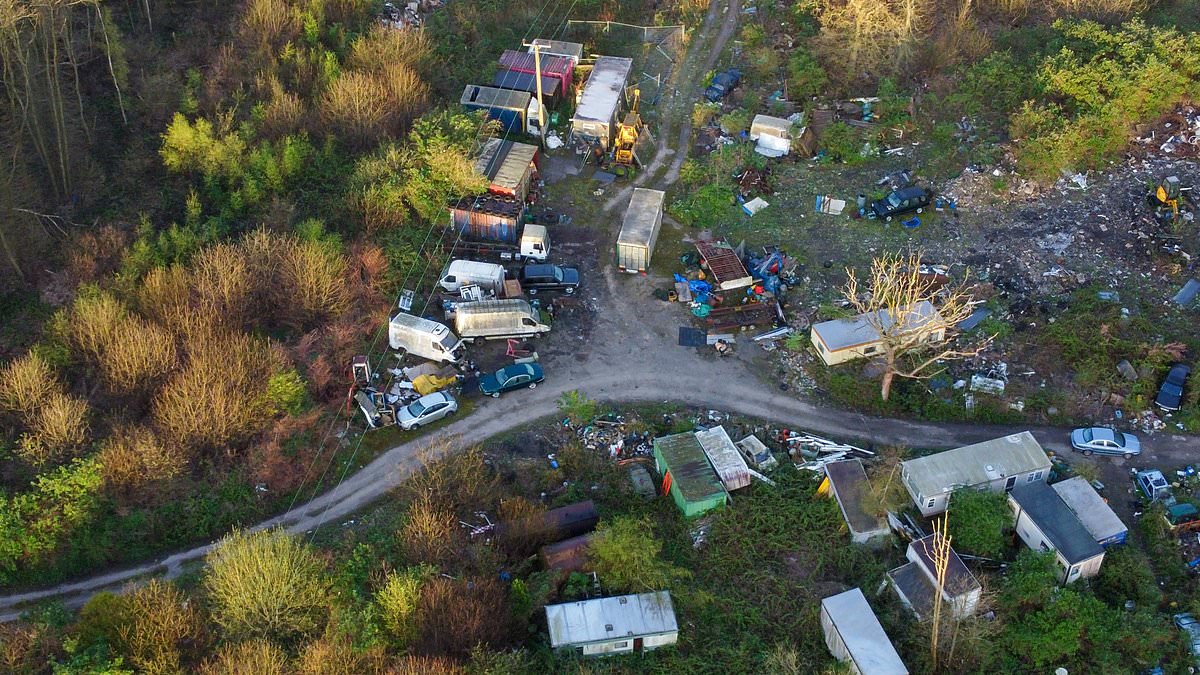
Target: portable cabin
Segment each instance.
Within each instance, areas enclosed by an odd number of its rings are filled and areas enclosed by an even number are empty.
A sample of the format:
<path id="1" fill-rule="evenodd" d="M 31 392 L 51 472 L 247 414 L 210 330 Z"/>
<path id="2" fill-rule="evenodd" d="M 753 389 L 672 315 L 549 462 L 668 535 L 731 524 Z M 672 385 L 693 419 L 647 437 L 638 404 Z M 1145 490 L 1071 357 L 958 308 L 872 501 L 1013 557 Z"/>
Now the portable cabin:
<path id="1" fill-rule="evenodd" d="M 663 491 L 669 495 L 686 517 L 694 517 L 724 506 L 729 497 L 719 477 L 713 468 L 694 433 L 687 432 L 658 438 L 653 441 L 653 450 L 657 471 L 663 478 Z"/>
<path id="2" fill-rule="evenodd" d="M 902 661 L 860 589 L 856 588 L 821 600 L 820 621 L 828 649 L 836 659 L 848 665 L 852 673 L 859 675 L 908 675 L 909 671 Z"/>
<path id="3" fill-rule="evenodd" d="M 1109 505 L 1086 479 L 1080 476 L 1075 477 L 1050 485 L 1066 505 L 1073 512 L 1099 545 L 1104 548 L 1125 543 L 1129 530 Z"/>
<path id="4" fill-rule="evenodd" d="M 488 193 L 509 197 L 523 204 L 527 199 L 530 187 L 537 172 L 537 163 L 539 155 L 537 146 L 492 137 L 486 142 L 475 164 L 475 170 L 489 180 Z"/>
<path id="5" fill-rule="evenodd" d="M 459 104 L 470 110 L 485 110 L 490 118 L 498 121 L 506 132 L 527 133 L 536 133 L 536 121 L 531 114 L 531 97 L 530 93 L 477 85 L 466 85 Z M 532 112 L 537 112 L 535 107 Z"/>
<path id="6" fill-rule="evenodd" d="M 810 339 L 826 365 L 836 365 L 860 358 L 880 355 L 885 336 L 898 337 L 916 334 L 920 341 L 934 343 L 944 340 L 947 326 L 946 322 L 930 302 L 926 300 L 915 304 L 905 311 L 902 323 L 897 328 L 893 312 L 882 310 L 845 319 L 837 319 L 814 324 L 810 331 Z"/>
<path id="7" fill-rule="evenodd" d="M 540 68 L 542 76 L 556 78 L 560 83 L 559 88 L 564 94 L 572 90 L 575 63 L 571 59 L 561 56 L 549 55 L 543 53 L 540 59 Z M 527 73 L 536 73 L 537 67 L 533 53 L 510 50 L 505 50 L 499 60 L 500 67 L 509 70 Z"/>
<path id="8" fill-rule="evenodd" d="M 505 69 L 500 69 L 493 77 L 492 86 L 503 89 L 526 92 L 536 96 L 537 92 L 537 82 L 535 74 Z M 542 99 L 548 109 L 556 108 L 563 97 L 562 81 L 550 76 L 542 75 Z"/>
<path id="9" fill-rule="evenodd" d="M 543 38 L 537 38 L 532 41 L 531 45 L 536 45 L 543 56 L 557 56 L 566 58 L 572 61 L 573 65 L 578 65 L 583 56 L 584 45 L 579 43 Z M 529 46 L 529 53 L 533 53 L 534 46 Z"/>
<path id="10" fill-rule="evenodd" d="M 1046 481 L 1052 465 L 1044 450 L 1029 431 L 1019 433 L 910 460 L 901 463 L 901 480 L 923 516 L 929 517 L 945 511 L 952 492 L 959 489 L 970 488 L 996 492 L 1012 490 L 1016 485 Z"/>
<path id="11" fill-rule="evenodd" d="M 558 650 L 573 650 L 586 656 L 641 652 L 676 643 L 678 639 L 678 626 L 669 592 L 664 591 L 595 599 L 545 606 L 551 648 Z"/>
<path id="12" fill-rule="evenodd" d="M 622 57 L 600 56 L 596 61 L 579 97 L 574 115 L 571 120 L 572 134 L 577 138 L 589 144 L 599 144 L 603 151 L 608 151 L 619 121 L 619 117 L 624 99 L 625 87 L 632 69 L 632 59 Z"/>
<path id="13" fill-rule="evenodd" d="M 624 216 L 621 229 L 618 235 L 616 246 L 617 265 L 621 272 L 644 273 L 649 269 L 651 259 L 661 227 L 665 195 L 663 191 L 635 187 Z"/>
<path id="14" fill-rule="evenodd" d="M 868 480 L 861 460 L 855 458 L 826 464 L 826 480 L 832 493 L 847 524 L 853 543 L 864 544 L 874 539 L 883 538 L 890 533 L 885 519 L 867 512 L 862 503 L 864 497 L 867 493 Z"/>
<path id="15" fill-rule="evenodd" d="M 1028 547 L 1035 551 L 1053 551 L 1059 571 L 1058 578 L 1061 583 L 1069 584 L 1078 579 L 1096 576 L 1100 570 L 1105 552 L 1078 518 L 1051 487 L 1040 481 L 1016 486 L 1008 495 L 1009 503 L 1014 515 L 1017 534 Z"/>
<path id="16" fill-rule="evenodd" d="M 921 620 L 931 617 L 935 599 L 938 595 L 939 561 L 943 559 L 943 554 L 939 551 L 937 535 L 933 534 L 913 541 L 907 547 L 906 558 L 909 562 L 888 572 L 888 580 L 903 603 Z M 948 604 L 952 617 L 962 618 L 975 614 L 982 592 L 981 585 L 956 552 L 947 546 L 944 553 L 945 568 L 941 584 L 941 601 Z"/>

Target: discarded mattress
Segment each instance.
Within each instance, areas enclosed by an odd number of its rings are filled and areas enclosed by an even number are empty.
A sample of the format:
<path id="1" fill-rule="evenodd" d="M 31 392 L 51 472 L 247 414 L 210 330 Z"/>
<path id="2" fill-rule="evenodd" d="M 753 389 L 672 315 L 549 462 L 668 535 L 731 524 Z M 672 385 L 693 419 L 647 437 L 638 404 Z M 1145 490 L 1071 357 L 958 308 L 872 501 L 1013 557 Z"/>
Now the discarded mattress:
<path id="1" fill-rule="evenodd" d="M 756 198 L 742 204 L 742 208 L 745 213 L 750 216 L 754 216 L 758 212 L 770 205 L 760 197 L 754 197 Z"/>
<path id="2" fill-rule="evenodd" d="M 758 138 L 755 150 L 758 154 L 773 158 L 781 157 L 790 153 L 791 147 L 791 142 L 789 138 L 781 138 L 764 134 Z"/>

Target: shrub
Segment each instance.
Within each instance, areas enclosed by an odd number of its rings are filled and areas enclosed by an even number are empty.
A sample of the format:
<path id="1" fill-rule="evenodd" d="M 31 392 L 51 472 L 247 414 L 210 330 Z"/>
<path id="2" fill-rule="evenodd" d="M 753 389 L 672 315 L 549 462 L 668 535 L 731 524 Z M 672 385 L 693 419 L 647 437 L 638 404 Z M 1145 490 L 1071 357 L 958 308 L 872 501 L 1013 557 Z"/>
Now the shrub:
<path id="1" fill-rule="evenodd" d="M 826 154 L 827 160 L 840 161 L 850 164 L 860 163 L 863 159 L 861 154 L 862 140 L 862 133 L 858 130 L 840 121 L 829 125 L 821 135 L 821 145 Z"/>
<path id="2" fill-rule="evenodd" d="M 327 611 L 329 583 L 325 577 L 323 564 L 309 547 L 281 530 L 276 529 L 254 533 L 235 531 L 221 540 L 208 556 L 204 584 L 211 600 L 213 620 L 230 639 L 266 638 L 287 643 L 311 634 L 320 627 Z"/>
<path id="3" fill-rule="evenodd" d="M 120 638 L 120 630 L 129 622 L 129 597 L 106 591 L 101 591 L 90 598 L 80 611 L 78 619 L 74 627 L 74 632 L 81 644 L 85 647 L 101 643 L 111 646 L 118 646 Z"/>
<path id="4" fill-rule="evenodd" d="M 71 456 L 84 443 L 88 428 L 88 405 L 84 400 L 59 392 L 52 392 L 24 419 L 29 432 L 22 436 L 18 448 L 18 454 L 29 463 L 39 467 Z"/>
<path id="5" fill-rule="evenodd" d="M 378 673 L 383 672 L 378 651 L 359 652 L 346 636 L 330 633 L 306 645 L 296 660 L 295 671 L 298 675 L 333 675 Z"/>
<path id="6" fill-rule="evenodd" d="M 291 415 L 299 415 L 305 410 L 309 403 L 308 391 L 304 380 L 293 367 L 270 377 L 267 384 L 267 398 L 276 413 L 282 412 Z"/>
<path id="7" fill-rule="evenodd" d="M 789 90 L 789 96 L 796 100 L 817 96 L 823 93 L 828 83 L 828 76 L 816 58 L 811 52 L 801 48 L 792 50 L 788 60 Z"/>
<path id="8" fill-rule="evenodd" d="M 391 64 L 404 64 L 419 70 L 427 63 L 432 55 L 432 46 L 426 31 L 399 31 L 383 25 L 375 25 L 372 29 L 353 44 L 347 61 L 348 67 L 358 70 L 382 72 Z"/>
<path id="9" fill-rule="evenodd" d="M 286 248 L 280 260 L 280 280 L 276 305 L 280 310 L 284 324 L 297 329 L 303 329 L 322 319 L 340 315 L 346 311 L 349 301 L 345 278 L 346 262 L 344 257 L 317 242 L 299 241 Z"/>
<path id="10" fill-rule="evenodd" d="M 687 570 L 676 567 L 661 557 L 662 542 L 654 536 L 651 523 L 645 518 L 619 517 L 601 525 L 598 529 L 589 550 L 593 566 L 605 587 L 611 591 L 636 592 L 646 592 L 670 587 L 672 583 L 691 575 Z"/>
<path id="11" fill-rule="evenodd" d="M 692 120 L 693 126 L 697 128 L 707 126 L 719 113 L 721 109 L 720 103 L 698 103 L 694 104 L 692 115 Z M 688 160 L 689 162 L 694 160 Z"/>
<path id="12" fill-rule="evenodd" d="M 219 650 L 214 658 L 205 664 L 201 670 L 203 675 L 284 675 L 287 671 L 287 658 L 282 649 L 267 640 L 257 639 L 244 642 L 226 644 Z"/>
<path id="13" fill-rule="evenodd" d="M 99 362 L 105 349 L 128 313 L 126 307 L 110 293 L 102 291 L 82 292 L 76 298 L 71 311 L 71 329 L 70 334 L 75 346 L 94 361 Z"/>
<path id="14" fill-rule="evenodd" d="M 322 99 L 320 106 L 321 117 L 325 123 L 352 144 L 363 147 L 377 143 L 389 137 L 396 138 L 402 133 L 404 127 L 416 117 L 426 105 L 429 94 L 428 86 L 411 66 L 403 63 L 385 64 L 379 71 L 352 71 L 345 73 L 332 83 Z"/>
<path id="15" fill-rule="evenodd" d="M 254 278 L 242 252 L 237 246 L 230 244 L 219 244 L 206 248 L 197 255 L 190 270 L 192 283 L 199 305 L 196 312 L 212 325 L 222 325 L 239 330 L 249 323 L 252 312 L 261 312 L 263 308 L 255 305 L 252 300 L 258 283 L 268 284 L 270 280 L 259 280 Z"/>
<path id="16" fill-rule="evenodd" d="M 477 646 L 496 647 L 507 639 L 511 618 L 506 590 L 493 578 L 468 578 L 450 579 L 436 576 L 423 585 L 418 610 L 421 638 L 413 647 L 423 654 L 466 655 Z"/>
<path id="17" fill-rule="evenodd" d="M 152 432 L 141 426 L 115 428 L 102 445 L 98 458 L 101 465 L 106 486 L 119 496 L 126 498 L 139 494 L 152 484 L 171 480 L 180 475 L 184 468 L 184 459 L 176 450 L 159 442 Z"/>
<path id="18" fill-rule="evenodd" d="M 1012 515 L 1007 502 L 1007 494 L 961 488 L 952 495 L 947 513 L 947 529 L 956 550 L 975 555 L 993 558 L 1001 557 L 1008 546 L 1005 531 L 1012 527 Z"/>
<path id="19" fill-rule="evenodd" d="M 7 410 L 25 415 L 32 414 L 46 399 L 57 386 L 53 371 L 44 359 L 33 351 L 8 363 L 0 373 L 0 406 Z"/>
<path id="20" fill-rule="evenodd" d="M 571 423 L 578 425 L 588 423 L 597 416 L 599 409 L 598 403 L 576 389 L 562 393 L 559 398 L 557 404 L 560 411 L 567 416 Z"/>
<path id="21" fill-rule="evenodd" d="M 203 623 L 195 605 L 174 585 L 156 580 L 151 581 L 128 595 L 125 610 L 126 619 L 119 629 L 121 650 L 142 673 L 176 673 L 182 670 L 186 649 L 201 641 L 204 629 Z"/>
<path id="22" fill-rule="evenodd" d="M 398 539 L 407 560 L 414 564 L 425 563 L 444 568 L 454 565 L 459 557 L 457 545 L 462 544 L 461 529 L 456 522 L 453 513 L 437 506 L 427 498 L 419 498 L 410 505 L 405 514 L 405 520 L 398 533 Z"/>
<path id="23" fill-rule="evenodd" d="M 153 419 L 162 436 L 171 438 L 182 448 L 223 447 L 230 454 L 234 445 L 261 429 L 268 421 L 265 393 L 265 383 L 269 376 L 269 353 L 264 344 L 248 335 L 211 330 L 192 337 L 189 343 L 191 351 L 184 366 L 157 395 L 153 403 Z"/>
<path id="24" fill-rule="evenodd" d="M 174 335 L 167 329 L 138 317 L 126 317 L 110 338 L 98 363 L 110 389 L 117 392 L 126 393 L 145 390 L 156 383 L 158 379 L 175 369 L 177 360 Z"/>
<path id="25" fill-rule="evenodd" d="M 750 113 L 743 109 L 737 109 L 723 115 L 720 119 L 719 123 L 723 132 L 734 137 L 749 127 L 750 121 Z"/>
<path id="26" fill-rule="evenodd" d="M 378 607 L 385 627 L 391 635 L 397 648 L 401 650 L 407 649 L 419 635 L 420 626 L 417 622 L 417 612 L 423 584 L 432 576 L 432 568 L 424 567 L 414 567 L 399 573 L 392 572 L 383 586 L 376 594 L 375 602 Z"/>
<path id="27" fill-rule="evenodd" d="M 168 267 L 158 267 L 150 270 L 141 281 L 136 290 L 137 306 L 141 314 L 154 320 L 161 325 L 181 333 L 186 333 L 195 318 L 190 308 L 190 298 L 192 290 L 191 276 L 185 267 L 174 265 Z"/>

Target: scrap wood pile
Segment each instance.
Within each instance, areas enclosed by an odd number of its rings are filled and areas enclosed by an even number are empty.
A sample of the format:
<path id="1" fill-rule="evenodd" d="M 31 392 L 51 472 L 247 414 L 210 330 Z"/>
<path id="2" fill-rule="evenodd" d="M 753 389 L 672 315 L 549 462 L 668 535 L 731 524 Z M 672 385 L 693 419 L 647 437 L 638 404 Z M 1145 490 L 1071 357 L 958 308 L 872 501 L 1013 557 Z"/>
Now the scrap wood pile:
<path id="1" fill-rule="evenodd" d="M 771 194 L 773 191 L 770 181 L 772 169 L 768 166 L 760 170 L 750 167 L 743 168 L 740 172 L 735 174 L 734 178 L 738 184 L 739 193 L 744 197 L 748 198 L 757 195 Z"/>

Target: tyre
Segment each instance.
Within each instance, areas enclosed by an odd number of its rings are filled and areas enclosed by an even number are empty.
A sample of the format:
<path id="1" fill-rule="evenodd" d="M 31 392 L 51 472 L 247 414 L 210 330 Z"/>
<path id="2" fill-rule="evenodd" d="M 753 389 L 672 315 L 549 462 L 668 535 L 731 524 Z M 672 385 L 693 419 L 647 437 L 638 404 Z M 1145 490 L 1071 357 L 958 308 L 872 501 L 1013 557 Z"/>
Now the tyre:
<path id="1" fill-rule="evenodd" d="M 532 288 L 527 291 L 529 295 L 533 296 L 537 294 L 538 293 L 538 289 L 534 288 Z"/>
<path id="2" fill-rule="evenodd" d="M 892 222 L 893 220 L 893 216 L 890 215 L 885 217 L 885 222 Z"/>
<path id="3" fill-rule="evenodd" d="M 1133 458 L 1133 454 L 1128 452 L 1123 454 L 1123 458 L 1127 460 L 1129 460 Z"/>
<path id="4" fill-rule="evenodd" d="M 916 211 L 917 214 L 919 214 L 923 213 L 923 208 L 917 208 Z"/>
<path id="5" fill-rule="evenodd" d="M 570 295 L 571 295 L 576 291 L 575 287 L 569 287 L 564 289 L 565 294 Z"/>
<path id="6" fill-rule="evenodd" d="M 1089 449 L 1086 449 L 1081 452 L 1085 456 L 1091 456 L 1093 455 L 1093 451 Z"/>
<path id="7" fill-rule="evenodd" d="M 498 392 L 496 392 L 489 395 L 493 398 L 498 398 L 500 397 L 500 393 Z"/>
<path id="8" fill-rule="evenodd" d="M 534 383 L 530 383 L 527 388 L 534 389 L 537 387 L 537 383 L 535 381 Z"/>

